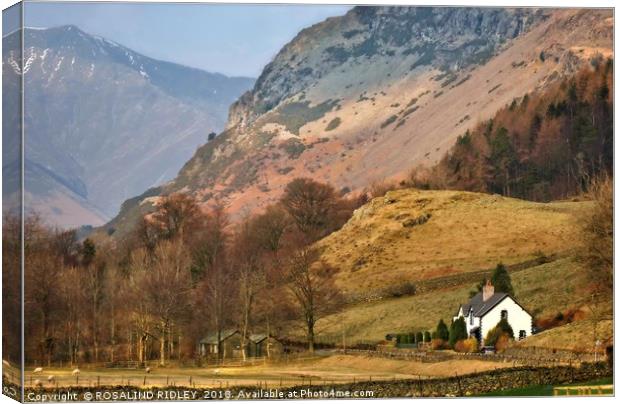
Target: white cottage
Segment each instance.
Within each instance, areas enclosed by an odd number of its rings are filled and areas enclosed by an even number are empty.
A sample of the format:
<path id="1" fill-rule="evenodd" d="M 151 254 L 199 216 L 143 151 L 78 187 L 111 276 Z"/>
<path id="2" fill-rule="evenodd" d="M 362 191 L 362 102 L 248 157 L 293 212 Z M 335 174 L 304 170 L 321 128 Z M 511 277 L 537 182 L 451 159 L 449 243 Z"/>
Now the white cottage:
<path id="1" fill-rule="evenodd" d="M 506 318 L 513 330 L 516 339 L 522 339 L 532 335 L 533 319 L 531 315 L 509 295 L 505 293 L 494 293 L 494 286 L 488 281 L 482 291 L 472 297 L 468 303 L 460 306 L 457 315 L 453 318 L 455 320 L 462 316 L 465 320 L 467 327 L 468 334 L 478 339 L 482 343 L 490 329 L 495 327 L 502 318 Z"/>

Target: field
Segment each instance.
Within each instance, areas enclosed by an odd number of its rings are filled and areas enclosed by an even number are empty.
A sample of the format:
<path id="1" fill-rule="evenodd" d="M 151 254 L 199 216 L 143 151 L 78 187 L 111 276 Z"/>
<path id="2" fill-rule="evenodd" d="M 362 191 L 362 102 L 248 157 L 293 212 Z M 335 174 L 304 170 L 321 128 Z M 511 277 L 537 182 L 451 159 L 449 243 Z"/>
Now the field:
<path id="1" fill-rule="evenodd" d="M 370 303 L 362 303 L 348 307 L 344 312 L 326 318 L 319 323 L 318 327 L 325 342 L 333 341 L 338 342 L 342 340 L 343 327 L 347 343 L 352 344 L 358 342 L 383 340 L 387 333 L 426 330 L 433 330 L 440 318 L 449 323 L 461 303 L 467 301 L 470 291 L 474 289 L 475 283 L 441 289 L 406 297 L 382 300 Z M 562 258 L 552 262 L 513 272 L 511 276 L 517 300 L 523 304 L 533 315 L 540 317 L 553 316 L 559 311 L 571 308 L 581 308 L 586 316 L 591 315 L 588 306 L 590 296 L 585 289 L 578 286 L 586 281 L 580 264 L 574 258 Z M 524 343 L 544 343 L 546 332 L 524 341 Z M 611 328 L 609 323 L 601 324 L 601 333 L 609 333 Z M 572 335 L 568 340 L 578 344 L 579 335 Z M 557 334 L 561 327 L 547 332 Z M 581 336 L 592 337 L 584 334 L 582 329 Z M 577 323 L 568 326 L 575 327 Z"/>
<path id="2" fill-rule="evenodd" d="M 462 375 L 511 366 L 513 364 L 473 360 L 449 360 L 438 363 L 428 363 L 380 358 L 371 358 L 343 355 L 303 357 L 292 361 L 273 364 L 259 364 L 240 366 L 226 366 L 203 368 L 156 368 L 148 374 L 143 370 L 131 370 L 88 368 L 81 369 L 79 376 L 72 375 L 69 368 L 44 369 L 43 373 L 33 373 L 31 368 L 26 371 L 26 387 L 35 386 L 39 380 L 44 386 L 91 386 L 173 386 L 222 387 L 263 385 L 269 387 L 333 383 L 345 383 L 358 381 L 440 377 L 451 376 L 456 372 Z M 50 375 L 54 377 L 54 382 L 47 382 Z"/>
<path id="3" fill-rule="evenodd" d="M 390 192 L 359 209 L 343 228 L 320 242 L 325 247 L 324 258 L 338 266 L 337 282 L 348 293 L 361 295 L 336 313 L 321 319 L 316 326 L 317 341 L 350 347 L 358 343 L 383 341 L 387 333 L 432 331 L 440 318 L 449 324 L 460 304 L 466 302 L 478 282 L 500 261 L 508 265 L 516 298 L 536 319 L 551 319 L 568 310 L 579 313 L 574 322 L 545 331 L 516 344 L 527 346 L 590 351 L 596 339 L 608 340 L 612 334 L 611 299 L 592 305 L 586 271 L 578 257 L 579 239 L 578 215 L 590 206 L 590 202 L 535 203 L 497 196 L 464 192 L 400 190 Z M 26 373 L 26 386 L 132 386 L 137 387 L 188 386 L 206 388 L 245 386 L 278 387 L 419 378 L 434 378 L 475 373 L 493 369 L 516 366 L 516 362 L 447 359 L 437 363 L 343 355 L 320 350 L 316 356 L 303 356 L 276 362 L 259 362 L 205 368 L 152 366 L 152 372 L 80 366 L 80 375 L 73 375 L 68 368 L 51 368 L 35 375 L 30 368 Z M 366 299 L 362 295 L 410 280 L 418 289 L 414 295 L 395 298 L 375 295 Z M 305 336 L 290 329 L 287 337 L 301 341 Z"/>
<path id="4" fill-rule="evenodd" d="M 553 396 L 553 388 L 559 386 L 545 385 L 535 385 L 521 388 L 501 390 L 494 392 L 480 395 L 483 396 L 527 396 L 531 397 L 536 396 Z M 613 384 L 613 378 L 609 377 L 585 382 L 566 385 L 561 385 L 564 386 L 578 385 L 581 386 L 590 386 L 609 385 Z M 606 394 L 613 394 L 613 390 L 602 390 Z"/>

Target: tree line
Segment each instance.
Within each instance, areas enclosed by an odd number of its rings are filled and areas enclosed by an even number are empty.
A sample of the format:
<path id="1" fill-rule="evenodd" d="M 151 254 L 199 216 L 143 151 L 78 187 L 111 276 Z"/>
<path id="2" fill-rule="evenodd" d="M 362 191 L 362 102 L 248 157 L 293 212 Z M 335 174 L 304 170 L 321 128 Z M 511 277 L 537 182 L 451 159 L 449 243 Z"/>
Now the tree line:
<path id="1" fill-rule="evenodd" d="M 499 110 L 493 118 L 480 124 L 474 129 L 460 136 L 451 150 L 437 165 L 429 169 L 417 168 L 412 171 L 409 185 L 421 188 L 444 189 L 454 189 L 501 194 L 507 196 L 539 201 L 557 200 L 585 192 L 590 181 L 601 173 L 612 173 L 613 163 L 613 59 L 594 58 L 590 66 L 582 69 L 572 77 L 565 79 L 543 91 L 526 95 Z"/>
<path id="2" fill-rule="evenodd" d="M 180 193 L 161 197 L 152 212 L 144 216 L 131 235 L 117 244 L 96 236 L 79 241 L 76 231 L 59 230 L 47 226 L 35 214 L 25 219 L 25 344 L 26 362 L 50 365 L 62 362 L 73 365 L 85 362 L 144 361 L 157 359 L 162 366 L 171 360 L 193 360 L 197 354 L 198 341 L 207 334 L 216 334 L 220 345 L 223 331 L 230 328 L 239 329 L 244 349 L 251 333 L 266 333 L 277 336 L 296 328 L 301 330 L 292 337 L 305 340 L 310 351 L 314 349 L 317 320 L 340 308 L 343 299 L 335 280 L 335 269 L 321 260 L 321 253 L 314 244 L 319 239 L 341 227 L 364 200 L 343 198 L 330 186 L 304 177 L 290 182 L 280 200 L 259 213 L 232 223 L 224 206 L 219 202 L 203 208 L 192 196 Z M 19 280 L 19 220 L 5 216 L 3 236 L 5 279 Z M 19 358 L 19 335 L 16 331 L 5 333 L 4 349 L 11 361 Z M 9 282 L 4 281 L 4 292 L 6 313 L 19 307 L 19 295 Z M 19 324 L 5 315 L 5 329 L 19 330 Z"/>

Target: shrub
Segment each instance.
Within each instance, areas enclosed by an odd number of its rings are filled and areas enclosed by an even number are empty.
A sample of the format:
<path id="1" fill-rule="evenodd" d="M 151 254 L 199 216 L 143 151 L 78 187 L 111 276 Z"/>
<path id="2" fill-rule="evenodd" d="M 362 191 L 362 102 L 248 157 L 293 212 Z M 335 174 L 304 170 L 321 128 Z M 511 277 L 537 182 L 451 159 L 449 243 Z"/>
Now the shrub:
<path id="1" fill-rule="evenodd" d="M 454 348 L 456 343 L 457 342 L 468 338 L 466 324 L 464 318 L 461 316 L 455 321 L 451 325 L 449 335 L 449 341 L 450 347 Z"/>
<path id="2" fill-rule="evenodd" d="M 416 287 L 415 284 L 409 281 L 397 284 L 386 287 L 381 294 L 384 297 L 388 297 L 397 298 L 399 297 L 415 295 L 416 291 Z"/>
<path id="3" fill-rule="evenodd" d="M 373 182 L 370 186 L 365 192 L 369 194 L 371 198 L 375 198 L 385 196 L 386 193 L 390 191 L 399 189 L 399 185 L 395 182 L 391 181 L 382 180 Z"/>
<path id="4" fill-rule="evenodd" d="M 514 333 L 512 328 L 508 322 L 507 319 L 501 319 L 496 326 L 496 327 L 500 328 L 503 332 L 507 333 L 510 337 L 510 338 L 514 338 Z"/>
<path id="5" fill-rule="evenodd" d="M 580 309 L 576 308 L 572 308 L 564 311 L 551 316 L 537 319 L 534 321 L 538 329 L 544 330 L 549 329 L 570 323 L 574 321 L 579 320 L 584 318 L 586 313 Z"/>
<path id="6" fill-rule="evenodd" d="M 339 192 L 339 194 L 341 197 L 346 195 L 350 193 L 351 191 L 351 190 L 348 186 L 344 186 L 346 187 L 341 188 Z"/>
<path id="7" fill-rule="evenodd" d="M 448 341 L 449 337 L 449 331 L 447 326 L 443 320 L 444 319 L 440 319 L 436 328 L 436 336 L 432 339 L 437 339 L 445 341 Z"/>
<path id="8" fill-rule="evenodd" d="M 495 343 L 495 348 L 497 352 L 502 352 L 512 344 L 513 338 L 511 337 L 506 333 L 502 333 L 497 340 L 496 345 Z"/>
<path id="9" fill-rule="evenodd" d="M 471 337 L 464 340 L 457 341 L 454 348 L 455 351 L 465 353 L 471 353 L 478 352 L 479 348 L 477 339 L 472 337 Z"/>
<path id="10" fill-rule="evenodd" d="M 286 140 L 286 141 L 279 145 L 279 148 L 283 149 L 287 154 L 290 159 L 296 159 L 305 151 L 306 147 L 300 140 L 294 138 L 290 138 Z"/>
<path id="11" fill-rule="evenodd" d="M 419 109 L 419 106 L 415 106 L 413 107 L 408 109 L 403 112 L 402 116 L 403 118 L 406 117 L 411 114 L 415 112 Z"/>
<path id="12" fill-rule="evenodd" d="M 285 168 L 280 168 L 277 170 L 279 174 L 284 175 L 285 175 L 294 170 L 294 167 L 283 167 Z"/>
<path id="13" fill-rule="evenodd" d="M 435 350 L 440 350 L 447 349 L 449 346 L 448 342 L 445 340 L 435 338 L 435 339 L 432 340 L 431 345 L 432 349 Z"/>
<path id="14" fill-rule="evenodd" d="M 432 340 L 431 335 L 429 331 L 425 331 L 424 334 L 424 341 L 426 342 L 430 342 Z"/>
<path id="15" fill-rule="evenodd" d="M 325 129 L 325 131 L 330 131 L 336 129 L 341 123 L 341 118 L 337 117 L 330 121 Z"/>
<path id="16" fill-rule="evenodd" d="M 514 339 L 514 333 L 511 326 L 506 319 L 502 319 L 497 325 L 488 332 L 485 341 L 485 346 L 495 346 L 497 350 L 497 344 L 500 340 L 503 335 L 508 339 Z"/>
<path id="17" fill-rule="evenodd" d="M 513 295 L 514 294 L 514 290 L 512 285 L 510 276 L 504 264 L 500 263 L 496 266 L 491 278 L 491 282 L 495 288 L 495 292 L 497 293 L 501 292 Z"/>
<path id="18" fill-rule="evenodd" d="M 499 329 L 496 327 L 492 328 L 494 329 L 489 330 L 484 340 L 485 346 L 492 346 L 494 347 L 502 333 L 501 329 Z"/>
<path id="19" fill-rule="evenodd" d="M 382 129 L 388 126 L 396 121 L 398 117 L 397 115 L 392 115 L 387 119 L 380 125 L 381 129 Z"/>

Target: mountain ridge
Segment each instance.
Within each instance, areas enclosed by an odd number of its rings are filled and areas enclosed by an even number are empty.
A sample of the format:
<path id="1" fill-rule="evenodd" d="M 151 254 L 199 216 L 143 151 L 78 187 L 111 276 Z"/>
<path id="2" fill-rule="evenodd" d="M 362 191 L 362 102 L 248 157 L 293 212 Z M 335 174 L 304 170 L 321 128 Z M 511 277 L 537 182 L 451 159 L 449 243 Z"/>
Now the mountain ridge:
<path id="1" fill-rule="evenodd" d="M 304 30 L 280 52 L 261 74 L 252 91 L 244 93 L 231 107 L 227 127 L 215 141 L 200 148 L 172 181 L 129 202 L 110 226 L 126 223 L 152 208 L 158 196 L 178 192 L 189 192 L 206 205 L 215 199 L 225 202 L 233 215 L 260 210 L 277 199 L 290 179 L 301 176 L 309 176 L 332 185 L 344 192 L 359 191 L 375 181 L 400 178 L 417 165 L 433 165 L 467 129 L 493 115 L 498 109 L 530 92 L 539 90 L 576 71 L 598 54 L 611 55 L 613 21 L 609 10 L 542 9 L 482 9 L 430 8 L 420 29 L 414 7 L 379 7 L 366 10 L 355 8 L 343 17 L 333 17 Z M 389 32 L 402 26 L 412 32 L 405 45 L 392 45 Z M 502 26 L 500 38 L 478 28 Z M 434 38 L 428 30 L 458 27 Z M 460 23 L 469 36 L 462 35 L 458 24 L 446 24 L 451 18 Z M 297 86 L 298 76 L 303 74 L 302 85 Z M 381 25 L 388 39 L 382 40 Z M 367 24 L 360 26 L 359 14 Z"/>
<path id="2" fill-rule="evenodd" d="M 122 201 L 150 187 L 171 179 L 200 144 L 207 143 L 208 133 L 224 128 L 229 104 L 253 84 L 253 79 L 238 77 L 234 78 L 148 57 L 107 39 L 87 34 L 73 24 L 45 29 L 26 29 L 23 64 L 14 48 L 19 45 L 17 33 L 3 37 L 5 50 L 3 74 L 7 83 L 23 74 L 25 78 L 26 188 L 26 208 L 39 213 L 51 223 L 63 226 L 100 225 L 117 212 Z M 76 209 L 85 214 L 76 213 L 77 221 L 71 216 Z"/>

